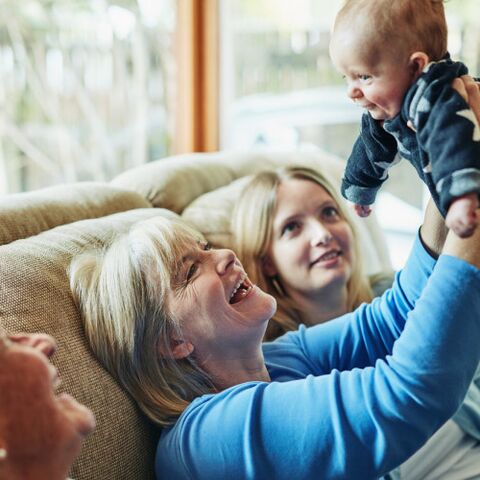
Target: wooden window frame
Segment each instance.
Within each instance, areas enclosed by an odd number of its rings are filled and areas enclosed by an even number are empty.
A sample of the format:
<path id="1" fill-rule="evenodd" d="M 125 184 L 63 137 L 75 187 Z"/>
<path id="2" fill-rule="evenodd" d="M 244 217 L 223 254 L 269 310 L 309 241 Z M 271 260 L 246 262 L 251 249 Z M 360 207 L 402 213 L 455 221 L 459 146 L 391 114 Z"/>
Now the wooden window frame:
<path id="1" fill-rule="evenodd" d="M 219 0 L 177 0 L 177 27 L 176 31 L 177 39 L 177 74 L 176 123 L 173 149 L 174 153 L 203 152 L 215 151 L 219 149 Z"/>

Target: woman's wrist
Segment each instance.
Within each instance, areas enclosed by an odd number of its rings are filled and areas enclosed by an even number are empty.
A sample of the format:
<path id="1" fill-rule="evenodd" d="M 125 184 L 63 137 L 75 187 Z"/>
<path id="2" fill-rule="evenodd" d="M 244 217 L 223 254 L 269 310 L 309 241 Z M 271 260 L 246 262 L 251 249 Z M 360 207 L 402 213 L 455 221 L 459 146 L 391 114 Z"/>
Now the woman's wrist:
<path id="1" fill-rule="evenodd" d="M 420 229 L 420 239 L 424 247 L 433 258 L 437 258 L 442 253 L 446 237 L 447 237 L 448 229 L 446 228 L 444 220 L 432 199 L 430 198 L 425 211 L 424 221 Z"/>

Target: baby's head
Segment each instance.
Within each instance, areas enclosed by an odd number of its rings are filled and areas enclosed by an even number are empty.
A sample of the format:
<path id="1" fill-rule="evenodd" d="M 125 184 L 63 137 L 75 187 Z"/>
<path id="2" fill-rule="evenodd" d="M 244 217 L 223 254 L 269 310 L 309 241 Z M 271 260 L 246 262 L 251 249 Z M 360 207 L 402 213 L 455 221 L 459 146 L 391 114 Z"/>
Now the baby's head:
<path id="1" fill-rule="evenodd" d="M 330 55 L 335 66 L 346 78 L 348 85 L 348 96 L 358 104 L 369 111 L 373 118 L 380 120 L 391 119 L 399 113 L 405 93 L 429 62 L 440 60 L 447 52 L 447 28 L 442 0 L 347 0 L 335 19 L 330 46 Z"/>

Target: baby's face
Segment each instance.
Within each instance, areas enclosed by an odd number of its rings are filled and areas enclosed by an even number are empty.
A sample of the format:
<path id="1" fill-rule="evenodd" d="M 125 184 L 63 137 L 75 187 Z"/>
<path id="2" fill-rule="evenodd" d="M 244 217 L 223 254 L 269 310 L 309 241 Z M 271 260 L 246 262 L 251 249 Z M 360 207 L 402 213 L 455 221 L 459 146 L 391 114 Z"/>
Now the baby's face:
<path id="1" fill-rule="evenodd" d="M 350 31 L 341 30 L 334 33 L 330 46 L 330 56 L 337 70 L 343 75 L 347 82 L 347 95 L 358 105 L 366 109 L 375 120 L 386 120 L 394 118 L 400 111 L 405 94 L 414 79 L 408 64 L 408 60 L 403 62 L 395 58 L 389 58 L 386 53 L 375 59 L 371 58 L 363 51 L 361 43 L 356 35 Z"/>

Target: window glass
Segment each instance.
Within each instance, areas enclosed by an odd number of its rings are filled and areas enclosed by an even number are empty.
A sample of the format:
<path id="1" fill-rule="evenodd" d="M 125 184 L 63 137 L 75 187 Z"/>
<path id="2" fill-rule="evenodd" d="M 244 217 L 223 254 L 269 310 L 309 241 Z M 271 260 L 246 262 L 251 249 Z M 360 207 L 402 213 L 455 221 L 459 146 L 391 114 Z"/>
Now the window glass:
<path id="1" fill-rule="evenodd" d="M 329 33 L 336 13 L 343 4 L 342 0 L 319 1 L 313 0 L 223 0 L 221 20 L 222 28 L 222 147 L 246 149 L 255 146 L 283 148 L 320 148 L 346 159 L 358 134 L 362 111 L 347 98 L 344 81 L 332 66 L 328 53 Z M 424 188 L 413 168 L 406 160 L 393 168 L 374 209 L 387 233 L 394 265 L 399 267 L 403 262 L 422 217 L 421 211 L 426 196 Z M 473 75 L 480 75 L 480 2 L 476 0 L 449 0 L 445 5 L 449 30 L 449 50 L 453 58 L 465 61 Z"/>
<path id="2" fill-rule="evenodd" d="M 107 180 L 125 169 L 169 153 L 174 122 L 171 101 L 174 97 L 175 75 L 172 42 L 175 24 L 175 0 L 62 0 L 4 0 L 0 12 L 0 186 L 0 193 L 28 190 L 62 182 L 84 180 Z"/>

